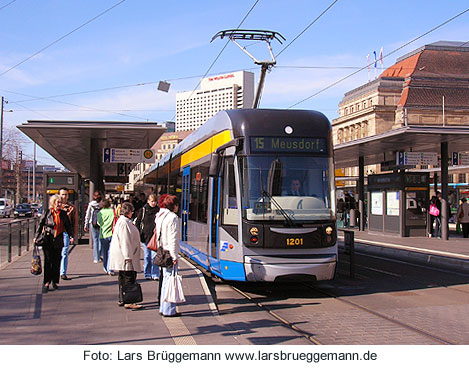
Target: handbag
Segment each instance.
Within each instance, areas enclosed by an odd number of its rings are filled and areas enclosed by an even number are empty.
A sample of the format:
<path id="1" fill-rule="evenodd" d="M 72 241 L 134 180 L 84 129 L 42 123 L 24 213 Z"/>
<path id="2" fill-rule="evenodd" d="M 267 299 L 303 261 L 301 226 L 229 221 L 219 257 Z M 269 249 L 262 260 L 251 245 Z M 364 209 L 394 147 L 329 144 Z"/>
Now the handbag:
<path id="1" fill-rule="evenodd" d="M 122 289 L 122 300 L 124 304 L 131 304 L 141 302 L 143 301 L 143 296 L 141 286 L 139 283 L 135 282 L 132 284 L 128 284 L 123 286 Z"/>
<path id="2" fill-rule="evenodd" d="M 141 302 L 143 301 L 143 296 L 142 292 L 141 285 L 135 281 L 134 283 L 127 284 L 122 286 L 122 302 L 125 304 L 131 304 Z M 129 262 L 131 271 L 132 270 L 134 270 L 132 263 L 133 262 Z M 135 250 L 134 254 L 134 256 L 136 252 Z"/>
<path id="3" fill-rule="evenodd" d="M 153 251 L 157 252 L 158 248 L 158 243 L 157 245 L 158 240 L 157 237 L 156 228 L 151 238 L 146 247 L 150 250 Z"/>
<path id="4" fill-rule="evenodd" d="M 169 251 L 164 249 L 161 247 L 159 247 L 156 252 L 156 255 L 154 260 L 154 264 L 159 266 L 161 267 L 165 267 L 167 268 L 173 266 L 173 260 L 171 256 Z"/>
<path id="5" fill-rule="evenodd" d="M 176 304 L 185 302 L 186 300 L 184 296 L 182 285 L 182 276 L 176 273 L 178 269 L 174 268 L 172 274 L 168 277 L 164 278 L 168 280 L 167 285 L 165 296 L 163 300 L 167 302 Z"/>
<path id="6" fill-rule="evenodd" d="M 438 208 L 434 205 L 432 205 L 434 204 L 430 205 L 430 209 L 429 211 L 430 215 L 435 216 L 439 216 L 440 212 Z"/>
<path id="7" fill-rule="evenodd" d="M 42 266 L 41 259 L 38 247 L 37 245 L 34 245 L 32 262 L 31 263 L 31 268 L 30 270 L 32 275 L 40 275 L 42 272 Z"/>

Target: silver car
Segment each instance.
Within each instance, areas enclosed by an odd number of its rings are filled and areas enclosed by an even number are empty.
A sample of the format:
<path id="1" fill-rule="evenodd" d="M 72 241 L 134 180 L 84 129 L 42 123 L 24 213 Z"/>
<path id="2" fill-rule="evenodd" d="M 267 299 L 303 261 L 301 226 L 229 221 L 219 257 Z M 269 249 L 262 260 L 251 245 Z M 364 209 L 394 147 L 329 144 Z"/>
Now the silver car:
<path id="1" fill-rule="evenodd" d="M 6 198 L 0 198 L 0 217 L 11 217 L 13 211 L 13 207 L 12 204 L 10 200 Z"/>

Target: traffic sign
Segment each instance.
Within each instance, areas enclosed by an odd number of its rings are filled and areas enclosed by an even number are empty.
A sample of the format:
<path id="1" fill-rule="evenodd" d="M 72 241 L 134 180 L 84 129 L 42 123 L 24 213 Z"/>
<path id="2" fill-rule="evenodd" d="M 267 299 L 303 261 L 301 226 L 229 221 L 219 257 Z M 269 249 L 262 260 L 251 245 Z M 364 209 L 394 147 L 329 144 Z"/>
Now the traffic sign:
<path id="1" fill-rule="evenodd" d="M 150 149 L 133 149 L 111 148 L 103 148 L 103 162 L 106 163 L 155 163 L 154 151 Z"/>

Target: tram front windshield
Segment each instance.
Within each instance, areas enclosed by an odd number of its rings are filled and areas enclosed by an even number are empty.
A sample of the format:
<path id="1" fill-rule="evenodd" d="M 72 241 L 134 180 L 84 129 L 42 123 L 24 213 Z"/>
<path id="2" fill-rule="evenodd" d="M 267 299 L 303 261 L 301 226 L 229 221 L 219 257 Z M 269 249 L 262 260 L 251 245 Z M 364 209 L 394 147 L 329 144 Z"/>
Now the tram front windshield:
<path id="1" fill-rule="evenodd" d="M 325 157 L 271 156 L 251 156 L 240 159 L 240 166 L 242 174 L 242 199 L 243 217 L 249 220 L 262 221 L 283 221 L 304 222 L 330 219 L 333 215 L 330 199 L 330 187 L 329 158 Z"/>

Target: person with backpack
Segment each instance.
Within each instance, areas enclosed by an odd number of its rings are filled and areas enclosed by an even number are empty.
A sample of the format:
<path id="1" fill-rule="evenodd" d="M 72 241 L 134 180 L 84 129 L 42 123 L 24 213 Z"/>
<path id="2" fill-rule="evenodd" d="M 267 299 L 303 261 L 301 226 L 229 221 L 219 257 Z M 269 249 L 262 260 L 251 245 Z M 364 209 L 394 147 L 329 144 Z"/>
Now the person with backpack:
<path id="1" fill-rule="evenodd" d="M 90 241 L 92 240 L 93 251 L 94 261 L 95 264 L 102 260 L 101 253 L 100 234 L 98 222 L 98 213 L 100 209 L 100 202 L 103 198 L 101 192 L 97 191 L 93 193 L 93 200 L 89 203 L 86 214 L 85 218 L 84 227 L 85 232 L 91 231 Z"/>

